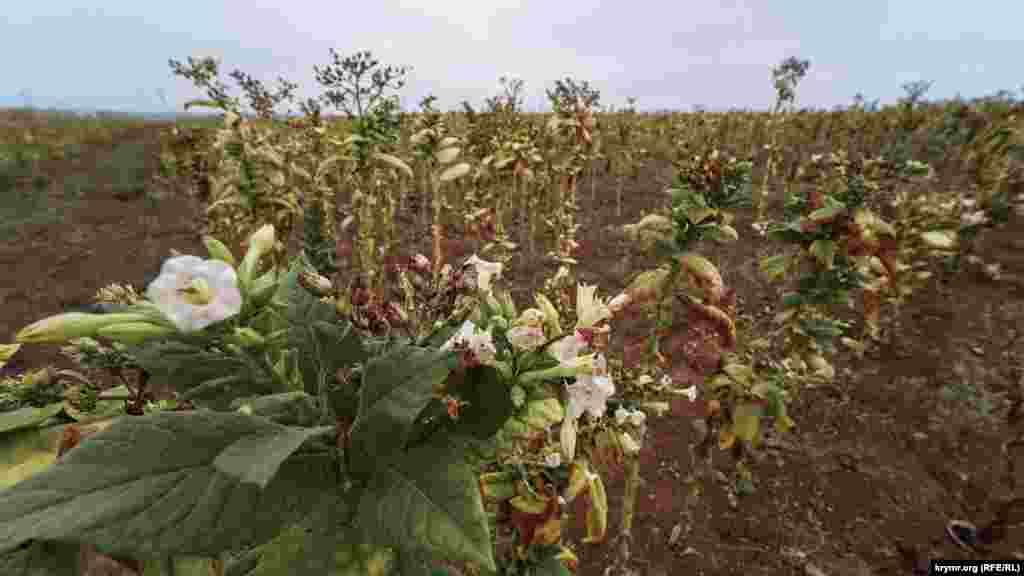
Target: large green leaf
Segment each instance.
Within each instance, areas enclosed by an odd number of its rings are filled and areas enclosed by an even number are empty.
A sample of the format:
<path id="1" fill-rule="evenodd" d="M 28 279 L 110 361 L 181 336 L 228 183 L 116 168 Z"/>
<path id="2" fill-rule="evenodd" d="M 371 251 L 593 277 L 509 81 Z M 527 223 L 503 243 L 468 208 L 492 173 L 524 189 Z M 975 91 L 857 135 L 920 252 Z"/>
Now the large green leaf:
<path id="1" fill-rule="evenodd" d="M 37 427 L 45 422 L 50 418 L 62 412 L 63 408 L 63 403 L 55 403 L 40 408 L 30 407 L 24 407 L 10 412 L 0 413 L 0 434 L 6 433 L 21 429 L 33 427 Z"/>
<path id="2" fill-rule="evenodd" d="M 351 508 L 340 491 L 323 493 L 321 502 L 307 518 L 288 527 L 270 541 L 226 563 L 226 576 L 332 576 L 344 574 L 360 541 L 358 535 L 351 532 Z M 356 573 L 365 574 L 366 570 Z"/>
<path id="3" fill-rule="evenodd" d="M 294 391 L 285 393 L 248 398 L 238 399 L 231 404 L 231 410 L 238 410 L 247 407 L 251 414 L 263 417 L 282 425 L 291 426 L 314 426 L 319 422 L 320 414 L 320 408 L 317 398 L 302 391 Z"/>
<path id="4" fill-rule="evenodd" d="M 394 348 L 369 362 L 364 372 L 360 392 L 358 416 L 352 428 L 352 448 L 357 458 L 376 459 L 389 458 L 399 455 L 406 446 L 416 417 L 429 404 L 434 387 L 444 381 L 450 372 L 449 359 L 451 354 L 444 351 L 402 345 Z"/>
<path id="5" fill-rule="evenodd" d="M 35 541 L 22 548 L 0 555 L 0 574 L 7 576 L 80 576 L 80 545 L 75 543 L 61 542 Z"/>
<path id="6" fill-rule="evenodd" d="M 76 541 L 94 544 L 108 554 L 159 556 L 213 556 L 223 551 L 268 541 L 284 526 L 307 514 L 318 500 L 309 494 L 334 489 L 337 484 L 335 459 L 327 452 L 290 454 L 311 432 L 286 428 L 260 418 L 233 413 L 200 411 L 163 413 L 118 419 L 109 428 L 89 437 L 50 468 L 0 493 L 0 553 L 31 539 Z M 257 484 L 273 476 L 263 491 Z M 270 462 L 254 464 L 253 458 L 264 458 Z"/>
<path id="7" fill-rule="evenodd" d="M 503 383 L 497 370 L 492 367 L 481 366 L 468 369 L 463 380 L 456 387 L 456 394 L 469 404 L 459 411 L 459 417 L 455 427 L 456 433 L 463 433 L 479 439 L 486 439 L 495 435 L 502 427 L 515 410 L 508 387 Z"/>
<path id="8" fill-rule="evenodd" d="M 368 540 L 382 546 L 392 546 L 420 550 L 448 560 L 463 560 L 478 563 L 492 571 L 496 570 L 487 518 L 480 495 L 477 477 L 458 450 L 442 436 L 436 436 L 427 443 L 410 450 L 404 458 L 387 460 L 379 466 L 359 504 L 359 526 L 365 531 Z"/>
<path id="9" fill-rule="evenodd" d="M 187 392 L 210 380 L 246 374 L 251 370 L 244 360 L 198 343 L 175 341 L 164 341 L 130 349 L 131 353 L 141 367 L 149 374 L 149 385 L 156 387 L 170 386 L 179 393 Z M 221 401 L 229 402 L 237 397 L 253 395 L 261 391 L 244 389 L 231 396 L 229 391 L 224 391 L 227 397 Z"/>

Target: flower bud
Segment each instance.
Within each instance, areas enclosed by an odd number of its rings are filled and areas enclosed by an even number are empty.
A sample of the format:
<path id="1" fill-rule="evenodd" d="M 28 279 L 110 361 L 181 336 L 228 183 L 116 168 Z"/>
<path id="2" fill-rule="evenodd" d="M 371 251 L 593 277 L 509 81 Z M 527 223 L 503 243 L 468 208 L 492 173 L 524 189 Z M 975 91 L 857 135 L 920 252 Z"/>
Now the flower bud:
<path id="1" fill-rule="evenodd" d="M 238 277 L 241 286 L 248 288 L 252 283 L 259 262 L 262 257 L 273 249 L 275 241 L 275 232 L 272 225 L 266 225 L 253 234 L 249 241 L 249 246 L 247 251 L 239 268 Z"/>
<path id="2" fill-rule="evenodd" d="M 539 308 L 542 312 L 544 316 L 544 321 L 549 331 L 553 335 L 561 334 L 562 330 L 560 324 L 559 314 L 556 308 L 546 296 L 538 292 L 535 296 L 535 300 Z"/>
<path id="3" fill-rule="evenodd" d="M 249 243 L 249 252 L 256 252 L 256 258 L 267 254 L 272 251 L 276 240 L 275 230 L 273 225 L 267 224 L 262 227 L 251 236 Z"/>
<path id="4" fill-rule="evenodd" d="M 518 385 L 514 385 L 510 391 L 510 398 L 514 406 L 517 408 L 521 407 L 525 403 L 526 397 L 526 392 L 522 387 Z"/>
<path id="5" fill-rule="evenodd" d="M 176 330 L 167 326 L 162 326 L 146 322 L 129 322 L 105 326 L 98 329 L 96 335 L 127 344 L 138 344 L 150 340 L 169 337 L 175 334 Z"/>
<path id="6" fill-rule="evenodd" d="M 211 259 L 219 260 L 229 264 L 232 268 L 236 267 L 235 259 L 228 247 L 217 239 L 210 236 L 204 236 L 202 240 L 207 249 Z"/>
<path id="7" fill-rule="evenodd" d="M 250 327 L 241 327 L 235 329 L 234 336 L 238 344 L 244 347 L 253 347 L 265 344 L 265 340 L 262 334 Z"/>
<path id="8" fill-rule="evenodd" d="M 139 322 L 144 322 L 148 319 L 147 315 L 132 313 L 108 314 L 88 314 L 71 312 L 51 316 L 38 321 L 24 328 L 15 335 L 15 342 L 20 343 L 41 343 L 45 342 L 56 343 L 83 337 L 95 336 L 100 328 L 118 323 Z"/>

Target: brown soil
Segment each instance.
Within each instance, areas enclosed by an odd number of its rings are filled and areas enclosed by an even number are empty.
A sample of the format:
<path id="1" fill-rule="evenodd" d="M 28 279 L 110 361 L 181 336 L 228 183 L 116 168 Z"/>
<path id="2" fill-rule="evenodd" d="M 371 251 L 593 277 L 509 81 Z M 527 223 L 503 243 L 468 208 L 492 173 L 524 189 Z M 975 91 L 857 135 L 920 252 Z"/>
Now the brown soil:
<path id="1" fill-rule="evenodd" d="M 655 423 L 642 455 L 644 479 L 634 526 L 633 563 L 640 575 L 711 574 L 816 574 L 838 575 L 905 574 L 930 558 L 1007 557 L 1024 554 L 1024 526 L 1012 526 L 989 553 L 966 553 L 948 541 L 943 531 L 948 520 L 963 519 L 982 525 L 993 518 L 995 502 L 1008 497 L 1001 482 L 1000 444 L 1024 429 L 1007 424 L 1008 397 L 1021 385 L 1020 361 L 1024 356 L 1024 292 L 1013 277 L 1024 277 L 1023 238 L 1020 219 L 978 238 L 978 252 L 989 262 L 1001 262 L 1011 280 L 995 283 L 969 267 L 956 275 L 940 276 L 891 317 L 887 343 L 861 358 L 839 358 L 835 385 L 804 389 L 790 412 L 799 426 L 792 435 L 771 438 L 754 469 L 757 491 L 736 500 L 725 482 L 712 484 L 692 513 L 692 529 L 668 545 L 674 526 L 686 524 L 683 479 L 692 467 L 687 447 L 692 436 L 687 419 L 665 418 Z M 49 200 L 64 213 L 59 224 L 28 224 L 0 246 L 0 265 L 8 271 L 0 288 L 0 340 L 9 341 L 18 329 L 39 318 L 90 302 L 97 289 L 116 280 L 142 289 L 172 249 L 203 255 L 197 229 L 199 205 L 170 190 L 154 209 L 141 199 L 115 199 L 108 182 L 96 181 L 96 191 L 75 204 L 66 202 L 58 189 L 62 179 L 111 153 L 109 144 L 88 148 L 76 167 L 69 161 L 48 161 L 42 168 L 54 181 Z M 582 183 L 580 280 L 599 284 L 604 295 L 614 294 L 643 263 L 608 231 L 662 205 L 664 171 L 647 170 L 637 182 L 627 184 L 625 215 L 616 218 L 613 187 L 601 178 L 596 182 L 598 205 L 591 205 L 589 180 Z M 771 321 L 764 308 L 777 303 L 777 292 L 756 277 L 756 261 L 772 247 L 750 239 L 750 214 L 740 212 L 736 227 L 745 238 L 726 249 L 698 248 L 718 263 L 727 284 L 737 290 L 740 313 L 755 320 L 744 328 L 755 334 Z M 522 298 L 553 272 L 556 266 L 520 255 L 510 264 Z M 970 380 L 992 403 L 990 416 L 982 416 L 963 401 L 943 400 L 939 391 L 947 384 Z M 3 372 L 16 372 L 50 363 L 70 367 L 53 346 L 25 346 Z M 581 575 L 602 575 L 611 547 L 578 545 Z M 606 477 L 611 503 L 609 535 L 617 533 L 622 479 Z M 151 127 L 121 137 L 144 143 L 156 154 L 159 138 Z M 728 454 L 717 453 L 716 466 L 727 478 L 732 470 Z M 422 235 L 416 242 L 429 255 Z"/>

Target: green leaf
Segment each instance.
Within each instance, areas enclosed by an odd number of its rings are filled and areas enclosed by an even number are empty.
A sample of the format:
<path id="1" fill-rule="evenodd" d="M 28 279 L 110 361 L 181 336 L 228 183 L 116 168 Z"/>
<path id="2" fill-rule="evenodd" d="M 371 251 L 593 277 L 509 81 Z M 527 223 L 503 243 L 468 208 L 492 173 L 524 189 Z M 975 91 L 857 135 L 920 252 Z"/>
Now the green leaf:
<path id="1" fill-rule="evenodd" d="M 360 390 L 359 411 L 351 433 L 352 448 L 357 451 L 356 458 L 388 458 L 398 455 L 407 445 L 412 427 L 418 415 L 429 404 L 434 387 L 446 379 L 451 370 L 448 363 L 450 353 L 444 351 L 401 345 L 373 359 L 366 365 Z"/>
<path id="2" fill-rule="evenodd" d="M 408 452 L 405 458 L 391 460 L 377 470 L 359 506 L 359 525 L 367 532 L 368 540 L 382 546 L 392 546 L 422 550 L 439 558 L 479 563 L 492 571 L 496 570 L 487 518 L 480 495 L 477 476 L 465 462 L 463 457 L 444 437 L 435 437 L 431 441 Z"/>
<path id="3" fill-rule="evenodd" d="M 808 220 L 818 224 L 830 222 L 847 209 L 845 205 L 826 196 L 826 206 L 813 211 L 807 216 Z"/>
<path id="4" fill-rule="evenodd" d="M 767 230 L 766 235 L 769 240 L 788 243 L 801 243 L 807 235 L 801 231 L 799 222 L 791 222 L 783 224 L 770 224 Z"/>
<path id="5" fill-rule="evenodd" d="M 222 551 L 265 542 L 277 534 L 281 527 L 307 514 L 317 501 L 309 495 L 336 487 L 337 466 L 330 454 L 298 454 L 284 460 L 295 439 L 303 435 L 265 420 L 237 414 L 197 411 L 160 413 L 119 419 L 106 429 L 86 439 L 52 467 L 0 493 L 0 553 L 31 539 L 79 541 L 92 544 L 112 554 L 155 556 L 214 556 Z M 243 456 L 258 446 L 253 437 L 270 439 L 273 452 L 261 456 L 278 463 L 253 465 Z M 273 478 L 263 490 L 238 478 L 259 481 L 273 473 Z"/>
<path id="6" fill-rule="evenodd" d="M 10 412 L 0 413 L 0 434 L 3 434 L 24 428 L 37 427 L 45 422 L 50 418 L 62 412 L 63 408 L 63 403 L 55 403 L 40 408 L 30 407 L 21 408 Z"/>
<path id="7" fill-rule="evenodd" d="M 339 323 L 337 313 L 333 306 L 321 301 L 298 284 L 298 274 L 307 267 L 304 257 L 300 257 L 285 276 L 279 286 L 276 298 L 286 303 L 285 318 L 290 328 L 289 343 L 299 349 L 299 370 L 302 375 L 305 391 L 312 395 L 319 395 L 323 385 L 333 380 L 338 369 L 367 361 L 369 356 L 358 335 L 349 325 Z"/>
<path id="8" fill-rule="evenodd" d="M 80 545 L 75 543 L 46 541 L 34 541 L 26 547 L 0 555 L 0 574 L 7 576 L 80 576 Z"/>
<path id="9" fill-rule="evenodd" d="M 48 468 L 55 461 L 63 427 L 53 427 L 49 428 L 34 428 L 17 430 L 0 436 L 0 489 L 7 488 L 32 476 Z"/>
<path id="10" fill-rule="evenodd" d="M 793 292 L 783 294 L 781 301 L 782 306 L 786 308 L 798 306 L 804 303 L 804 298 L 801 294 Z"/>
<path id="11" fill-rule="evenodd" d="M 155 387 L 171 387 L 179 393 L 186 393 L 206 382 L 220 378 L 244 376 L 251 373 L 250 368 L 243 359 L 209 347 L 205 344 L 175 341 L 165 341 L 138 347 L 128 348 L 140 367 L 150 375 L 149 385 Z M 270 392 L 253 386 L 239 385 L 221 389 L 213 398 L 203 397 L 226 406 L 237 397 L 249 396 L 261 392 Z"/>
<path id="12" fill-rule="evenodd" d="M 252 431 L 225 448 L 218 454 L 213 463 L 217 470 L 245 483 L 254 484 L 263 489 L 272 480 L 282 463 L 304 443 L 311 438 L 333 432 L 335 427 L 301 428 L 279 426 L 261 418 L 244 417 L 256 421 L 252 424 L 272 424 L 274 429 L 256 431 L 254 425 Z"/>
<path id="13" fill-rule="evenodd" d="M 468 369 L 463 380 L 455 388 L 456 395 L 470 404 L 460 409 L 459 418 L 455 426 L 455 432 L 469 435 L 479 439 L 488 439 L 496 434 L 515 410 L 508 387 L 503 382 L 497 370 L 493 367 L 481 366 Z"/>
<path id="14" fill-rule="evenodd" d="M 572 576 L 573 573 L 559 560 L 553 556 L 549 556 L 536 565 L 530 567 L 528 573 L 532 576 Z"/>
<path id="15" fill-rule="evenodd" d="M 166 566 L 166 560 L 162 558 L 148 558 L 143 561 L 143 572 L 142 576 L 209 576 L 211 573 L 211 558 L 187 557 L 175 557 L 173 560 L 173 575 L 168 573 Z"/>
<path id="16" fill-rule="evenodd" d="M 827 270 L 831 270 L 834 266 L 835 252 L 835 243 L 831 240 L 817 239 L 809 246 L 809 254 L 813 257 Z"/>
<path id="17" fill-rule="evenodd" d="M 320 409 L 317 398 L 302 391 L 294 391 L 283 393 L 235 400 L 231 405 L 231 409 L 236 411 L 243 407 L 247 407 L 251 414 L 265 418 L 281 425 L 288 426 L 310 427 L 318 424 L 320 419 Z"/>

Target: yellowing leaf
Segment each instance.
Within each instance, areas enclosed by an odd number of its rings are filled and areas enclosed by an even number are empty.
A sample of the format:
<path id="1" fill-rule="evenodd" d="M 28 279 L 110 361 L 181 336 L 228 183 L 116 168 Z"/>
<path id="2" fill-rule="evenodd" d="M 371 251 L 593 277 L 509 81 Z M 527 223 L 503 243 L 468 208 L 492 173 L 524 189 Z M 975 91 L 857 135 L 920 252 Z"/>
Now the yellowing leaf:
<path id="1" fill-rule="evenodd" d="M 733 388 L 736 384 L 727 374 L 719 374 L 714 376 L 708 381 L 708 385 L 711 391 L 714 391 L 724 387 Z"/>
<path id="2" fill-rule="evenodd" d="M 552 545 L 556 544 L 560 541 L 562 533 L 562 519 L 556 515 L 545 521 L 537 530 L 534 535 L 534 543 L 541 545 Z"/>
<path id="3" fill-rule="evenodd" d="M 548 504 L 548 500 L 535 497 L 531 495 L 519 495 L 509 500 L 509 503 L 517 510 L 531 514 L 542 514 L 547 510 Z"/>
<path id="4" fill-rule="evenodd" d="M 602 542 L 606 536 L 608 505 L 606 492 L 601 477 L 596 474 L 591 474 L 588 479 L 590 487 L 589 494 L 589 505 L 586 514 L 586 536 L 581 540 L 585 543 L 595 543 Z"/>
<path id="5" fill-rule="evenodd" d="M 774 421 L 776 429 L 783 432 L 788 432 L 795 426 L 795 422 L 786 414 L 783 414 L 778 417 Z"/>
<path id="6" fill-rule="evenodd" d="M 708 207 L 694 206 L 687 211 L 687 217 L 693 224 L 699 224 L 706 219 L 718 214 L 718 210 Z"/>
<path id="7" fill-rule="evenodd" d="M 724 428 L 719 430 L 719 438 L 718 442 L 720 450 L 726 450 L 730 448 L 735 444 L 736 436 L 732 430 Z"/>
<path id="8" fill-rule="evenodd" d="M 449 164 L 457 159 L 461 151 L 459 147 L 450 147 L 439 150 L 436 155 L 437 162 L 441 164 Z"/>
<path id="9" fill-rule="evenodd" d="M 732 418 L 732 429 L 735 436 L 753 446 L 757 445 L 759 440 L 760 418 L 761 410 L 759 406 L 752 404 L 742 404 L 734 410 Z"/>
<path id="10" fill-rule="evenodd" d="M 468 163 L 463 162 L 449 167 L 445 171 L 440 174 L 439 179 L 442 182 L 448 182 L 462 177 L 469 173 L 471 168 Z"/>
<path id="11" fill-rule="evenodd" d="M 388 154 L 378 152 L 373 154 L 374 158 L 388 165 L 393 168 L 397 169 L 410 178 L 414 178 L 414 174 L 411 168 L 401 159 L 395 156 Z"/>
<path id="12" fill-rule="evenodd" d="M 589 488 L 588 476 L 589 470 L 585 461 L 581 460 L 573 463 L 572 465 L 567 489 L 564 497 L 567 503 L 572 501 L 581 493 Z"/>
<path id="13" fill-rule="evenodd" d="M 752 369 L 748 366 L 733 363 L 735 364 L 726 364 L 722 369 L 727 375 L 737 382 L 747 387 L 751 386 L 754 380 L 754 374 Z"/>
<path id="14" fill-rule="evenodd" d="M 548 399 L 528 402 L 523 419 L 528 425 L 537 429 L 544 430 L 550 426 L 563 420 L 565 416 L 564 410 L 560 402 L 557 398 L 546 398 Z"/>
<path id="15" fill-rule="evenodd" d="M 942 250 L 950 250 L 956 247 L 957 243 L 957 237 L 955 231 L 945 230 L 940 231 L 931 231 L 922 233 L 920 236 L 924 243 L 929 247 Z"/>

